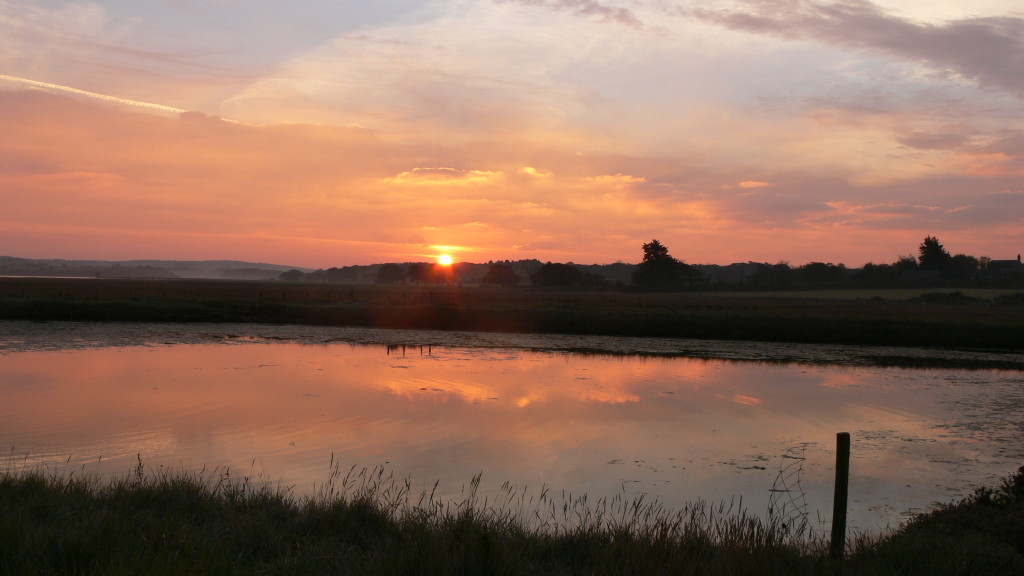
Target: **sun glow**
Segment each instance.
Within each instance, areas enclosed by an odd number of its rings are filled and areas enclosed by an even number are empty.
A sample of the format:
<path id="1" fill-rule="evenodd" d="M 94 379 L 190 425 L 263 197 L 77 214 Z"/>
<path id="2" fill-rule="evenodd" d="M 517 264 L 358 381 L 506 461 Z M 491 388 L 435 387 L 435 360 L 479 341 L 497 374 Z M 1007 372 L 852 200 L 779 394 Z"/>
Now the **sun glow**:
<path id="1" fill-rule="evenodd" d="M 443 255 L 438 256 L 437 260 L 440 265 L 445 266 L 449 266 L 453 263 L 453 259 L 451 255 L 445 254 L 441 254 Z"/>

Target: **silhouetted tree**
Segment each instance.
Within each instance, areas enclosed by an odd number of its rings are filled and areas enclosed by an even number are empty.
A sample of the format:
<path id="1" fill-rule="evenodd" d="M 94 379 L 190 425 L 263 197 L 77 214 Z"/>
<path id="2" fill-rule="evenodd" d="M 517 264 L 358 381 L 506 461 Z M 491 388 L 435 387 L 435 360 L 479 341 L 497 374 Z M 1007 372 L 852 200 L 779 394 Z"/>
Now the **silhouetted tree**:
<path id="1" fill-rule="evenodd" d="M 847 271 L 843 264 L 836 265 L 829 263 L 812 262 L 804 265 L 799 268 L 801 279 L 805 282 L 814 284 L 831 283 L 835 283 L 845 279 Z"/>
<path id="2" fill-rule="evenodd" d="M 405 275 L 408 281 L 419 284 L 429 281 L 429 277 L 430 269 L 429 265 L 425 263 L 416 262 L 408 265 L 405 272 Z"/>
<path id="3" fill-rule="evenodd" d="M 652 263 L 674 261 L 675 259 L 670 256 L 667 248 L 656 239 L 652 239 L 651 243 L 646 243 L 642 245 L 643 253 L 642 263 Z"/>
<path id="4" fill-rule="evenodd" d="M 751 283 L 757 286 L 766 285 L 772 288 L 783 288 L 789 286 L 792 282 L 794 273 L 788 262 L 781 261 L 773 265 L 766 263 L 758 264 L 756 269 L 750 278 Z"/>
<path id="5" fill-rule="evenodd" d="M 326 271 L 327 277 L 327 281 L 339 283 L 346 282 L 351 282 L 356 280 L 356 273 L 354 268 L 349 267 L 338 268 L 334 267 L 329 269 Z"/>
<path id="6" fill-rule="evenodd" d="M 897 274 L 918 269 L 918 261 L 912 254 L 908 254 L 898 258 L 898 259 L 893 265 L 896 270 Z"/>
<path id="7" fill-rule="evenodd" d="M 323 269 L 319 269 L 305 274 L 304 275 L 301 280 L 304 282 L 322 282 L 326 281 L 326 273 Z"/>
<path id="8" fill-rule="evenodd" d="M 632 275 L 632 283 L 639 288 L 647 290 L 678 290 L 686 284 L 691 284 L 700 279 L 702 275 L 700 271 L 669 255 L 668 248 L 655 239 L 642 245 L 643 253 L 643 259 Z"/>
<path id="9" fill-rule="evenodd" d="M 553 263 L 549 263 L 545 264 L 535 273 L 531 275 L 531 281 L 535 286 L 550 287 L 572 287 L 582 285 L 584 280 L 583 274 L 573 264 Z"/>
<path id="10" fill-rule="evenodd" d="M 401 282 L 406 278 L 406 273 L 404 268 L 397 264 L 392 263 L 382 264 L 379 269 L 375 281 L 378 284 L 393 284 Z"/>
<path id="11" fill-rule="evenodd" d="M 898 274 L 898 270 L 894 264 L 876 264 L 868 262 L 854 275 L 853 279 L 857 282 L 874 286 L 883 286 L 895 284 Z"/>
<path id="12" fill-rule="evenodd" d="M 283 273 L 279 276 L 279 280 L 289 282 L 295 282 L 300 281 L 304 279 L 305 275 L 304 273 L 298 270 L 293 269 L 287 271 Z"/>
<path id="13" fill-rule="evenodd" d="M 421 263 L 409 263 L 406 272 L 406 276 L 409 281 L 419 284 L 426 283 L 445 284 L 455 282 L 455 265 L 444 266 L 439 264 Z"/>
<path id="14" fill-rule="evenodd" d="M 919 268 L 927 270 L 934 270 L 942 272 L 946 272 L 952 260 L 951 256 L 945 249 L 936 237 L 927 236 L 919 247 L 919 257 L 918 255 Z"/>
<path id="15" fill-rule="evenodd" d="M 521 279 L 511 266 L 499 263 L 490 264 L 487 274 L 480 281 L 480 285 L 495 285 L 509 287 L 518 285 Z"/>
<path id="16" fill-rule="evenodd" d="M 962 280 L 970 278 L 974 272 L 980 268 L 980 264 L 978 259 L 972 256 L 964 254 L 957 254 L 951 258 L 947 268 L 946 275 L 950 278 Z"/>
<path id="17" fill-rule="evenodd" d="M 608 286 L 608 281 L 606 277 L 600 274 L 589 272 L 585 270 L 581 270 L 583 285 L 589 288 L 596 289 L 604 288 Z"/>

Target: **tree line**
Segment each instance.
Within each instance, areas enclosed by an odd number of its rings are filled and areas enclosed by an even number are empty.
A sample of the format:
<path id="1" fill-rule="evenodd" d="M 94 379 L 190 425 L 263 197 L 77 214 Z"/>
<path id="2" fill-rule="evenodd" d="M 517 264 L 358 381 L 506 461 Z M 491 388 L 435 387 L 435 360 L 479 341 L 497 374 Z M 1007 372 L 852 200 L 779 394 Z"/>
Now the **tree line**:
<path id="1" fill-rule="evenodd" d="M 934 286 L 1024 286 L 1024 266 L 1020 260 L 998 260 L 961 254 L 952 255 L 935 236 L 927 236 L 918 247 L 916 255 L 899 256 L 893 263 L 868 263 L 858 269 L 851 269 L 840 263 L 812 262 L 795 267 L 784 261 L 772 264 L 753 262 L 718 265 L 692 265 L 671 255 L 668 248 L 656 238 L 642 245 L 640 263 L 633 264 L 586 265 L 525 260 L 443 265 L 418 262 L 400 264 L 392 263 L 327 269 L 306 273 L 294 269 L 280 275 L 282 281 L 432 285 L 464 284 L 510 288 L 520 286 L 589 290 L 678 291 L 697 288 L 706 290 L 720 287 L 775 290 L 814 287 L 863 287 Z"/>

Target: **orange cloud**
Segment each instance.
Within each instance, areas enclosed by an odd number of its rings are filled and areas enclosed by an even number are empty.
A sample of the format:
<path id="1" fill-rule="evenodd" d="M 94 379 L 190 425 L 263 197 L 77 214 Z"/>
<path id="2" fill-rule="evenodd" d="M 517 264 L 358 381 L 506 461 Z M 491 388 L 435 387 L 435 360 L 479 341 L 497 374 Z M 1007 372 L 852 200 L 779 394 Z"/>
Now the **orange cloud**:
<path id="1" fill-rule="evenodd" d="M 99 258 L 238 259 L 317 267 L 388 261 L 424 260 L 425 246 L 459 246 L 462 261 L 527 258 L 585 263 L 640 260 L 640 245 L 657 236 L 678 257 L 692 263 L 729 263 L 735 261 L 831 261 L 857 265 L 867 260 L 888 261 L 916 246 L 917 236 L 935 232 L 934 221 L 986 220 L 985 232 L 957 251 L 979 254 L 1017 253 L 1019 233 L 1006 205 L 1019 202 L 1018 196 L 995 193 L 1018 188 L 1011 140 L 990 154 L 989 165 L 1003 167 L 971 176 L 980 192 L 968 202 L 951 191 L 937 193 L 934 181 L 855 185 L 839 176 L 797 170 L 761 172 L 745 168 L 707 167 L 675 158 L 580 153 L 574 142 L 511 138 L 445 146 L 393 142 L 378 132 L 351 127 L 233 124 L 195 113 L 169 117 L 63 94 L 29 90 L 0 92 L 4 138 L 0 142 L 0 240 L 11 255 L 30 257 Z M 902 230 L 880 232 L 881 225 L 899 221 Z M 991 248 L 997 238 L 1006 248 Z"/>
<path id="2" fill-rule="evenodd" d="M 428 186 L 437 185 L 445 186 L 462 184 L 467 185 L 482 184 L 500 181 L 504 175 L 500 172 L 481 170 L 460 170 L 452 168 L 414 168 L 403 172 L 391 178 L 382 179 L 383 182 L 395 184 L 403 184 L 424 185 Z"/>

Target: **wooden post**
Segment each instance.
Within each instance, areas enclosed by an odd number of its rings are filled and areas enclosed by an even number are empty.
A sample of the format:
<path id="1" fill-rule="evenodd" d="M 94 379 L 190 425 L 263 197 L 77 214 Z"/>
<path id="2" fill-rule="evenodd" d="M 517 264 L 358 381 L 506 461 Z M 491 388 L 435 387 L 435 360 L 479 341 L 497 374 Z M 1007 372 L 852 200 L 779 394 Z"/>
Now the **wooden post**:
<path id="1" fill-rule="evenodd" d="M 850 434 L 845 432 L 837 433 L 836 469 L 831 538 L 831 558 L 840 559 L 844 556 L 845 548 L 845 537 L 848 501 L 849 475 L 849 466 L 851 446 Z"/>

